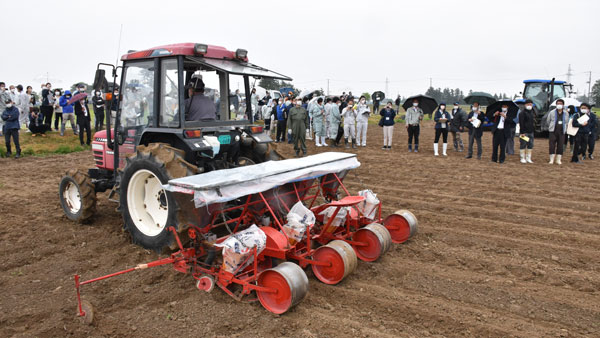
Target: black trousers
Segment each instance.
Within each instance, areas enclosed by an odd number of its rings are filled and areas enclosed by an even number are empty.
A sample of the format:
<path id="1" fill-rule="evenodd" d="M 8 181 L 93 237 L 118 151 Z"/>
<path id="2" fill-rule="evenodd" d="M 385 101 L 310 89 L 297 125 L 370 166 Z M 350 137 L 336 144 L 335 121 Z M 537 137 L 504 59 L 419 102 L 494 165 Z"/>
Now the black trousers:
<path id="1" fill-rule="evenodd" d="M 342 137 L 344 137 L 344 130 L 341 124 L 338 126 L 338 130 L 335 142 L 338 143 L 339 143 Z"/>
<path id="2" fill-rule="evenodd" d="M 414 144 L 418 146 L 419 142 L 420 127 L 419 125 L 413 126 L 409 125 L 407 129 L 408 133 L 408 144 L 411 145 L 414 137 Z"/>
<path id="3" fill-rule="evenodd" d="M 502 163 L 505 161 L 506 141 L 507 137 L 505 129 L 496 129 L 493 134 L 492 158 L 494 162 L 498 161 L 498 151 L 499 153 L 499 162 Z"/>
<path id="4" fill-rule="evenodd" d="M 277 120 L 277 128 L 276 141 L 285 141 L 287 132 L 286 125 L 286 120 Z"/>
<path id="5" fill-rule="evenodd" d="M 54 122 L 54 129 L 57 130 L 59 129 L 59 118 L 61 122 L 62 125 L 62 112 L 57 112 L 53 115 L 55 115 Z"/>
<path id="6" fill-rule="evenodd" d="M 79 131 L 79 137 L 81 145 L 85 144 L 84 143 L 83 139 L 83 135 L 84 129 L 86 132 L 87 139 L 86 144 L 89 145 L 91 144 L 91 134 L 90 119 L 88 118 L 79 117 L 78 119 Z"/>
<path id="7" fill-rule="evenodd" d="M 95 131 L 102 130 L 104 125 L 105 114 L 104 111 L 104 107 L 99 107 L 101 108 L 96 108 L 94 109 L 95 119 L 95 128 L 94 126 Z"/>
<path id="8" fill-rule="evenodd" d="M 7 153 L 11 153 L 11 137 L 13 141 L 14 142 L 17 154 L 21 154 L 21 150 L 19 140 L 19 129 L 5 129 L 5 141 L 7 152 Z"/>
<path id="9" fill-rule="evenodd" d="M 588 152 L 591 156 L 593 154 L 595 146 L 596 140 L 596 134 L 592 133 L 593 134 L 588 134 L 587 140 L 588 146 Z"/>
<path id="10" fill-rule="evenodd" d="M 52 121 L 53 113 L 54 109 L 53 106 L 41 106 L 40 108 L 40 112 L 41 112 L 44 118 L 44 124 L 50 126 L 52 125 Z"/>
<path id="11" fill-rule="evenodd" d="M 588 142 L 588 134 L 581 133 L 577 133 L 575 137 L 573 153 L 572 160 L 572 162 L 577 161 L 580 155 L 585 155 Z"/>
<path id="12" fill-rule="evenodd" d="M 447 143 L 448 135 L 448 129 L 446 128 L 439 128 L 435 130 L 435 138 L 434 143 L 438 143 L 441 134 L 443 137 L 443 143 Z"/>
<path id="13" fill-rule="evenodd" d="M 563 148 L 565 144 L 565 136 L 566 135 L 561 132 L 563 131 L 562 126 L 555 126 L 555 131 L 550 133 L 549 134 L 549 154 L 553 154 L 562 155 L 563 153 Z"/>

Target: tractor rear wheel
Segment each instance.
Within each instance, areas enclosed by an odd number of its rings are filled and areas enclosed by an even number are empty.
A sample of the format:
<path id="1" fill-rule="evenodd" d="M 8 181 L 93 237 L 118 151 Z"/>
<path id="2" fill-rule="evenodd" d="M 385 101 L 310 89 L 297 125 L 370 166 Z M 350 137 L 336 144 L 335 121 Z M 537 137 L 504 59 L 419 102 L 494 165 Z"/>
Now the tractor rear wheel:
<path id="1" fill-rule="evenodd" d="M 182 231 L 179 222 L 179 216 L 180 208 L 172 193 L 164 189 L 162 185 L 167 184 L 170 179 L 188 176 L 197 173 L 197 168 L 184 160 L 185 153 L 181 150 L 162 143 L 154 143 L 147 146 L 137 146 L 136 154 L 128 158 L 122 174 L 120 186 L 120 203 L 125 229 L 131 234 L 133 242 L 145 248 L 159 252 L 168 248 L 173 241 L 173 235 L 167 230 L 171 226 L 175 227 L 178 231 Z"/>
<path id="2" fill-rule="evenodd" d="M 80 223 L 86 221 L 94 215 L 96 208 L 96 196 L 95 187 L 87 173 L 80 170 L 70 169 L 61 180 L 59 186 L 59 197 L 61 206 L 66 215 L 69 219 Z"/>

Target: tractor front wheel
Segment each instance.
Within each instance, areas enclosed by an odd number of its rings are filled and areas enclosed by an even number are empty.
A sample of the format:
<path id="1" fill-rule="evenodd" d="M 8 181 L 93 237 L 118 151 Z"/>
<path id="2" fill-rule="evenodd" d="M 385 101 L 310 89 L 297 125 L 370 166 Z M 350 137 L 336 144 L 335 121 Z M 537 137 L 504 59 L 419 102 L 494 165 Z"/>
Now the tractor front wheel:
<path id="1" fill-rule="evenodd" d="M 85 173 L 79 170 L 73 169 L 66 172 L 65 176 L 61 180 L 59 186 L 59 197 L 61 206 L 67 217 L 71 220 L 78 222 L 84 222 L 94 215 L 96 208 L 96 194 L 94 185 L 90 177 Z"/>

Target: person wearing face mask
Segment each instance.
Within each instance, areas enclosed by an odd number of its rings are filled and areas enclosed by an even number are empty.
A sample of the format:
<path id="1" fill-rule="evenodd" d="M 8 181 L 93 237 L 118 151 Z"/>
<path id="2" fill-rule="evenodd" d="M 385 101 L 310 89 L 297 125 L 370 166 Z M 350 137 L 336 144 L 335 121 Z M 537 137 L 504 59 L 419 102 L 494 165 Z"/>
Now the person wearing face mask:
<path id="1" fill-rule="evenodd" d="M 309 122 L 308 113 L 302 106 L 302 100 L 297 98 L 296 98 L 293 106 L 290 110 L 288 119 L 287 123 L 288 133 L 292 135 L 294 142 L 294 149 L 296 154 L 296 158 L 300 156 L 300 150 L 302 150 L 303 156 L 306 155 L 306 147 L 305 143 L 306 135 L 306 130 L 308 127 Z"/>
<path id="2" fill-rule="evenodd" d="M 352 144 L 352 148 L 357 148 L 356 143 L 356 126 L 355 128 L 356 121 L 357 111 L 354 105 L 353 99 L 349 99 L 346 107 L 342 109 L 342 116 L 344 119 L 344 133 L 345 147 L 348 148 L 350 147 L 349 142 L 349 138 Z"/>
<path id="3" fill-rule="evenodd" d="M 96 90 L 92 98 L 92 102 L 94 110 L 95 121 L 95 125 L 94 129 L 96 132 L 103 129 L 104 125 L 105 113 L 105 101 L 102 96 L 102 93 L 98 90 Z"/>
<path id="4" fill-rule="evenodd" d="M 357 120 L 356 142 L 358 146 L 366 147 L 367 136 L 368 120 L 370 115 L 370 111 L 366 103 L 366 96 L 361 96 L 359 100 L 357 111 L 357 116 L 356 120 Z"/>
<path id="5" fill-rule="evenodd" d="M 286 127 L 288 115 L 288 110 L 283 98 L 279 100 L 282 102 L 277 106 L 277 113 L 276 117 L 277 121 L 276 143 L 285 142 L 286 138 Z"/>
<path id="6" fill-rule="evenodd" d="M 468 154 L 465 158 L 469 159 L 473 157 L 473 145 L 476 140 L 477 143 L 477 159 L 481 159 L 482 153 L 482 143 L 481 141 L 483 133 L 484 114 L 480 111 L 479 102 L 474 102 L 472 106 L 471 111 L 467 117 L 467 127 L 469 130 L 469 135 Z"/>
<path id="7" fill-rule="evenodd" d="M 412 103 L 412 107 L 409 107 L 406 112 L 405 123 L 406 121 L 406 127 L 408 134 L 408 149 L 411 153 L 413 148 L 412 149 L 413 137 L 414 139 L 414 152 L 418 152 L 419 142 L 420 126 L 420 122 L 423 120 L 424 114 L 423 110 L 419 107 L 419 103 L 417 99 L 414 99 Z"/>
<path id="8" fill-rule="evenodd" d="M 550 156 L 549 164 L 553 164 L 556 158 L 556 163 L 560 165 L 563 152 L 564 140 L 569 119 L 569 115 L 564 108 L 564 100 L 559 98 L 556 102 L 556 108 L 550 111 L 546 116 L 545 121 L 544 121 L 549 132 L 549 158 Z"/>
<path id="9" fill-rule="evenodd" d="M 380 111 L 381 120 L 380 124 L 383 128 L 383 145 L 382 150 L 391 150 L 392 144 L 393 134 L 393 130 L 395 122 L 394 120 L 396 115 L 396 111 L 392 107 L 392 103 L 388 102 L 385 108 Z"/>
<path id="10" fill-rule="evenodd" d="M 42 97 L 41 112 L 44 117 L 44 123 L 50 127 L 52 123 L 52 119 L 54 111 L 54 92 L 53 94 L 51 83 L 46 83 L 45 87 L 41 93 Z"/>
<path id="11" fill-rule="evenodd" d="M 15 104 L 20 111 L 20 115 L 19 122 L 21 127 L 24 123 L 27 127 L 28 124 L 29 104 L 30 98 L 28 94 L 23 91 L 23 86 L 18 84 L 17 88 L 17 92 Z"/>
<path id="12" fill-rule="evenodd" d="M 66 122 L 69 121 L 74 134 L 77 135 L 78 133 L 74 115 L 74 108 L 73 104 L 68 104 L 68 102 L 71 98 L 71 92 L 67 89 L 64 94 L 59 99 L 59 104 L 62 109 L 63 118 L 62 119 L 60 135 L 64 137 Z"/>
<path id="13" fill-rule="evenodd" d="M 330 138 L 330 122 L 329 117 L 331 112 L 332 104 L 333 106 L 332 99 L 330 98 L 326 98 L 324 108 L 324 112 L 325 130 L 326 138 Z M 323 145 L 326 146 L 325 142 Z"/>
<path id="14" fill-rule="evenodd" d="M 6 104 L 7 100 L 10 100 L 10 95 L 8 91 L 6 90 L 6 86 L 4 82 L 0 82 L 0 114 L 2 111 L 3 113 L 6 108 Z M 0 135 L 1 137 L 5 133 L 4 120 L 0 119 Z"/>
<path id="15" fill-rule="evenodd" d="M 597 122 L 596 115 L 590 112 L 590 105 L 586 103 L 582 103 L 580 106 L 580 112 L 573 115 L 572 120 L 572 126 L 578 129 L 577 133 L 575 137 L 575 144 L 574 148 L 573 155 L 571 162 L 577 163 L 581 163 L 579 156 L 581 156 L 581 160 L 585 160 L 586 151 L 589 144 L 589 139 L 592 126 L 593 128 Z M 580 122 L 579 120 L 583 118 L 587 121 Z"/>
<path id="16" fill-rule="evenodd" d="M 463 152 L 464 150 L 464 146 L 463 141 L 461 135 L 467 122 L 467 115 L 465 111 L 460 108 L 459 102 L 455 102 L 451 113 L 450 130 L 453 140 L 454 151 Z"/>
<path id="17" fill-rule="evenodd" d="M 294 100 L 294 99 L 290 91 L 290 96 L 286 98 L 285 103 L 285 108 L 287 113 L 286 124 L 287 126 L 287 119 L 289 119 L 289 113 L 291 109 L 292 108 L 293 108 L 295 104 L 293 104 Z M 287 142 L 288 144 L 292 144 L 294 140 L 293 141 L 292 133 L 288 131 L 287 134 Z M 284 125 L 284 129 L 285 131 L 285 127 Z"/>
<path id="18" fill-rule="evenodd" d="M 77 117 L 77 122 L 79 129 L 79 135 L 80 143 L 83 147 L 84 144 L 83 137 L 84 130 L 87 136 L 85 144 L 89 146 L 91 143 L 91 129 L 90 125 L 91 117 L 88 110 L 88 105 L 84 99 L 74 103 L 75 114 Z"/>
<path id="19" fill-rule="evenodd" d="M 11 137 L 15 144 L 16 152 L 15 158 L 20 158 L 21 150 L 19 142 L 19 128 L 20 130 L 19 120 L 20 114 L 18 108 L 14 106 L 12 101 L 9 97 L 5 99 L 4 104 L 5 108 L 1 114 L 1 118 L 5 123 L 4 127 L 5 141 L 7 151 L 6 153 L 6 157 L 10 157 L 12 155 L 11 146 Z"/>
<path id="20" fill-rule="evenodd" d="M 565 150 L 568 143 L 569 145 L 569 150 L 572 155 L 573 151 L 574 141 L 575 137 L 574 136 L 567 134 L 565 135 L 564 144 L 564 145 Z M 569 120 L 571 120 L 573 116 L 576 112 L 576 109 L 574 105 L 569 105 L 566 109 L 567 112 L 569 117 Z"/>
<path id="21" fill-rule="evenodd" d="M 587 148 L 588 154 L 587 159 L 594 160 L 593 154 L 595 146 L 597 136 L 598 122 L 597 115 L 592 112 L 590 107 L 587 107 L 587 114 L 589 118 L 588 126 L 587 127 L 589 130 L 587 138 Z M 585 152 L 581 158 L 586 159 Z"/>
<path id="22" fill-rule="evenodd" d="M 436 121 L 435 128 L 434 153 L 434 156 L 439 156 L 439 152 L 438 143 L 441 135 L 443 138 L 442 156 L 447 156 L 447 151 L 448 127 L 448 123 L 450 120 L 450 114 L 446 110 L 446 105 L 442 102 L 439 106 L 435 113 L 434 118 L 435 123 Z"/>
<path id="23" fill-rule="evenodd" d="M 508 126 L 508 121 L 507 117 L 508 111 L 508 104 L 503 104 L 500 111 L 494 112 L 493 117 L 493 125 L 491 130 L 493 137 L 492 152 L 492 156 L 491 161 L 495 163 L 497 162 L 501 164 L 505 162 L 506 148 L 506 140 L 510 135 L 510 130 Z M 497 156 L 499 151 L 499 157 Z"/>
<path id="24" fill-rule="evenodd" d="M 340 111 L 340 107 L 341 103 L 339 97 L 333 97 L 333 103 L 331 107 L 329 118 L 329 127 L 330 127 L 329 131 L 331 142 L 330 147 L 339 147 L 339 142 L 342 136 L 337 134 L 343 133 L 343 130 L 340 131 L 341 116 Z"/>
<path id="25" fill-rule="evenodd" d="M 62 114 L 62 108 L 60 105 L 59 98 L 60 98 L 62 94 L 60 90 L 54 90 L 54 102 L 53 106 L 54 112 L 54 130 L 57 131 L 59 130 L 59 119 L 62 126 L 63 119 Z"/>
<path id="26" fill-rule="evenodd" d="M 18 99 L 16 89 L 14 85 L 10 85 L 9 88 L 9 94 L 11 98 L 12 102 L 16 104 Z"/>
<path id="27" fill-rule="evenodd" d="M 520 112 L 519 116 L 520 136 L 520 163 L 533 163 L 532 159 L 532 155 L 534 143 L 534 118 L 535 114 L 533 108 L 533 101 L 529 99 L 525 101 L 525 111 Z"/>
<path id="28" fill-rule="evenodd" d="M 313 127 L 315 135 L 315 143 L 317 147 L 321 147 L 326 145 L 324 113 L 323 98 L 318 98 L 316 103 L 312 104 L 310 110 L 311 116 L 312 114 L 312 119 Z"/>

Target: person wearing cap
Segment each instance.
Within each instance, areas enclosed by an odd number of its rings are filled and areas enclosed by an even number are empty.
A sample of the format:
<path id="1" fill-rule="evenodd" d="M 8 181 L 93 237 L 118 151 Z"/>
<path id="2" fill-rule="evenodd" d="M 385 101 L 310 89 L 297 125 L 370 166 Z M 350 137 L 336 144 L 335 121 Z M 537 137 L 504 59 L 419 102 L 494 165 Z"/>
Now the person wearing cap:
<path id="1" fill-rule="evenodd" d="M 344 119 L 344 133 L 345 147 L 348 148 L 350 147 L 349 142 L 349 138 L 352 143 L 352 148 L 356 148 L 356 129 L 355 122 L 356 124 L 357 111 L 352 98 L 348 99 L 348 104 L 342 111 L 342 115 Z"/>
<path id="2" fill-rule="evenodd" d="M 577 133 L 575 137 L 575 144 L 574 148 L 573 155 L 571 162 L 577 163 L 581 163 L 579 157 L 581 154 L 581 160 L 584 160 L 587 148 L 589 144 L 589 140 L 591 127 L 595 126 L 597 123 L 597 119 L 595 114 L 591 113 L 591 106 L 585 102 L 580 105 L 580 111 L 572 116 L 572 126 L 578 129 Z M 580 123 L 579 119 L 587 115 L 587 121 Z"/>
<path id="3" fill-rule="evenodd" d="M 450 131 L 452 135 L 453 141 L 454 151 L 463 152 L 464 150 L 464 144 L 461 135 L 467 122 L 467 115 L 465 111 L 459 106 L 459 102 L 455 102 L 452 110 L 450 113 L 451 117 L 450 124 Z"/>
<path id="4" fill-rule="evenodd" d="M 477 143 L 477 159 L 481 159 L 482 153 L 482 143 L 481 141 L 483 133 L 484 115 L 480 110 L 479 103 L 477 102 L 473 102 L 470 112 L 467 117 L 467 127 L 469 130 L 468 136 L 469 135 L 468 153 L 465 158 L 469 159 L 473 157 L 473 145 L 476 140 Z M 479 120 L 478 122 L 475 120 Z"/>
<path id="5" fill-rule="evenodd" d="M 549 158 L 550 156 L 549 164 L 553 164 L 556 158 L 556 163 L 560 165 L 563 152 L 564 140 L 569 119 L 569 115 L 564 108 L 564 100 L 559 98 L 556 102 L 556 108 L 550 111 L 546 116 L 545 121 L 544 121 L 549 132 Z"/>
<path id="6" fill-rule="evenodd" d="M 356 134 L 356 142 L 358 146 L 366 147 L 367 135 L 368 124 L 368 120 L 370 115 L 370 110 L 366 103 L 366 96 L 361 96 L 358 103 L 356 123 L 357 127 Z"/>
<path id="7" fill-rule="evenodd" d="M 340 111 L 340 107 L 341 103 L 339 97 L 333 97 L 333 103 L 330 107 L 329 124 L 329 134 L 331 141 L 330 147 L 339 147 L 339 142 L 342 136 L 337 134 L 343 134 L 343 130 L 340 131 L 341 116 Z"/>
<path id="8" fill-rule="evenodd" d="M 508 104 L 503 104 L 500 111 L 496 111 L 493 115 L 493 125 L 491 130 L 493 135 L 492 154 L 491 161 L 495 163 L 497 162 L 501 164 L 505 162 L 506 148 L 506 140 L 510 134 L 510 130 L 508 126 L 508 121 L 507 117 L 508 111 Z"/>
<path id="9" fill-rule="evenodd" d="M 519 114 L 520 138 L 520 163 L 533 163 L 532 159 L 532 155 L 534 143 L 534 117 L 533 104 L 532 100 L 529 99 L 525 101 L 525 110 Z"/>
<path id="10" fill-rule="evenodd" d="M 412 103 L 412 107 L 409 107 L 406 112 L 405 122 L 408 135 L 408 149 L 411 153 L 413 148 L 412 149 L 413 137 L 414 139 L 414 152 L 418 152 L 419 142 L 420 126 L 420 122 L 423 120 L 424 114 L 423 110 L 419 107 L 419 103 L 417 99 L 414 99 Z"/>
<path id="11" fill-rule="evenodd" d="M 1 115 L 1 119 L 5 122 L 4 129 L 5 142 L 7 151 L 6 156 L 9 157 L 12 155 L 11 146 L 11 137 L 15 144 L 16 152 L 15 158 L 20 158 L 21 150 L 19 142 L 19 131 L 20 127 L 19 120 L 20 115 L 19 111 L 17 107 L 13 105 L 12 99 L 9 96 L 5 99 L 4 104 L 5 108 Z"/>
<path id="12" fill-rule="evenodd" d="M 290 110 L 288 119 L 287 123 L 288 133 L 291 134 L 294 141 L 294 149 L 296 154 L 296 158 L 300 156 L 300 150 L 302 150 L 303 155 L 306 155 L 306 147 L 305 143 L 306 135 L 306 129 L 308 129 L 309 120 L 308 119 L 308 112 L 302 106 L 302 100 L 295 97 L 294 102 L 294 106 Z"/>
<path id="13" fill-rule="evenodd" d="M 447 156 L 448 125 L 451 117 L 449 113 L 446 110 L 446 104 L 442 102 L 439 106 L 437 110 L 435 111 L 434 120 L 436 122 L 435 127 L 434 151 L 434 156 L 439 156 L 438 145 L 439 140 L 441 135 L 443 138 L 442 156 Z"/>
<path id="14" fill-rule="evenodd" d="M 190 83 L 190 86 L 193 90 L 192 96 L 185 100 L 185 111 L 186 121 L 212 121 L 216 120 L 216 108 L 214 102 L 208 97 L 204 95 L 205 85 L 201 77 L 195 77 L 193 76 Z"/>
<path id="15" fill-rule="evenodd" d="M 71 92 L 67 89 L 64 94 L 59 99 L 59 104 L 62 108 L 63 116 L 61 127 L 60 135 L 64 137 L 66 122 L 69 121 L 74 134 L 74 135 L 78 135 L 78 127 L 75 122 L 74 111 L 74 104 L 68 104 L 68 102 L 71 98 Z"/>

